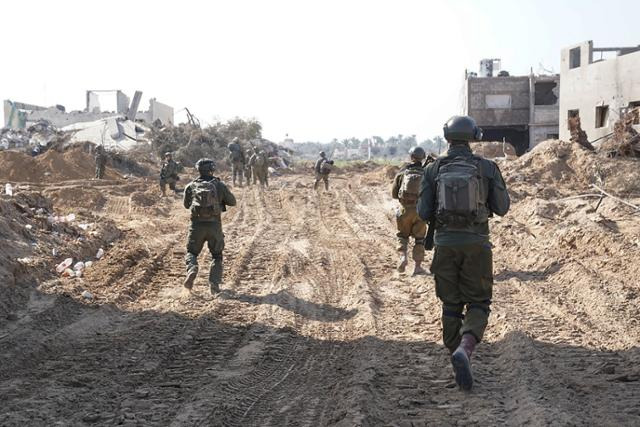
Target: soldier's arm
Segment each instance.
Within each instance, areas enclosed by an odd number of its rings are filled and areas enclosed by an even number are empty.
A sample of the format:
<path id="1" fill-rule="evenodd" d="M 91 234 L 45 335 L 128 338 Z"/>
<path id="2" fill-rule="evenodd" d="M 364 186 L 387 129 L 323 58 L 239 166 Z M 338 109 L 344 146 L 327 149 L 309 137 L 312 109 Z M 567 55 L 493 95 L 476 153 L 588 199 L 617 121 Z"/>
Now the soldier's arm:
<path id="1" fill-rule="evenodd" d="M 425 221 L 430 222 L 434 219 L 435 215 L 434 204 L 435 206 L 435 180 L 434 163 L 432 163 L 425 169 L 421 185 L 421 187 L 416 209 L 419 216 Z"/>
<path id="2" fill-rule="evenodd" d="M 315 165 L 314 169 L 316 173 L 320 173 L 320 169 L 322 161 L 322 159 L 318 159 L 315 164 Z"/>
<path id="3" fill-rule="evenodd" d="M 184 190 L 183 198 L 183 202 L 184 206 L 186 209 L 190 209 L 192 201 L 192 197 L 190 185 L 187 185 Z"/>
<path id="4" fill-rule="evenodd" d="M 493 170 L 492 176 L 490 178 L 489 183 L 488 202 L 490 210 L 494 213 L 500 216 L 504 216 L 508 211 L 510 207 L 510 197 L 501 173 L 497 165 L 492 162 Z"/>
<path id="5" fill-rule="evenodd" d="M 399 197 L 399 191 L 401 183 L 402 178 L 402 174 L 397 174 L 393 182 L 391 191 L 391 195 L 393 199 L 398 199 Z"/>
<path id="6" fill-rule="evenodd" d="M 222 196 L 221 199 L 221 203 L 225 206 L 235 206 L 236 204 L 236 199 L 235 197 L 224 183 L 220 182 L 222 190 L 221 192 Z"/>

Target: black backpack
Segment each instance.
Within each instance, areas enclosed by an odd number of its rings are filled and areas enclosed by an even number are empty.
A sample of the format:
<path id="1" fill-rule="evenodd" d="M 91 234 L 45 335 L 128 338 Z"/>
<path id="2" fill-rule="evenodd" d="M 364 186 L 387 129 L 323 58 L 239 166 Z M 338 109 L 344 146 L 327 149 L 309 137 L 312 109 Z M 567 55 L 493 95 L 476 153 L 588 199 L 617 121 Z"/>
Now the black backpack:
<path id="1" fill-rule="evenodd" d="M 217 217 L 221 214 L 221 206 L 217 188 L 217 179 L 210 180 L 212 181 L 196 180 L 191 185 L 191 189 L 193 198 L 191 205 L 192 218 L 199 220 L 210 220 Z"/>
<path id="2" fill-rule="evenodd" d="M 466 230 L 475 224 L 486 222 L 488 218 L 488 210 L 486 206 L 486 194 L 484 189 L 480 158 L 471 156 L 467 157 L 457 157 L 438 165 L 438 170 L 436 178 L 436 219 L 439 224 L 449 229 L 460 230 Z"/>

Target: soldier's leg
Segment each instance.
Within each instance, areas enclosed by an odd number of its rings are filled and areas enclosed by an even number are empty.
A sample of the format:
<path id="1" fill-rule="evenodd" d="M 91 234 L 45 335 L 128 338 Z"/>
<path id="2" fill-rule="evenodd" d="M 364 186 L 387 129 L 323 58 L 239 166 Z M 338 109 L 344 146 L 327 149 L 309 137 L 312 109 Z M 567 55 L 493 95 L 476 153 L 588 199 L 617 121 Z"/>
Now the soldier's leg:
<path id="1" fill-rule="evenodd" d="M 400 253 L 400 258 L 398 262 L 397 269 L 400 273 L 404 272 L 408 263 L 407 255 L 408 243 L 411 232 L 411 223 L 405 207 L 401 206 L 396 210 L 396 225 L 398 230 L 396 234 L 397 242 L 396 250 Z"/>
<path id="2" fill-rule="evenodd" d="M 437 297 L 441 300 L 443 309 L 442 316 L 443 340 L 445 346 L 452 352 L 457 348 L 460 342 L 460 332 L 463 322 L 463 310 L 464 306 L 459 288 L 459 258 L 454 247 L 437 246 L 434 251 L 434 254 L 431 266 L 431 271 L 434 275 L 436 292 Z"/>
<path id="3" fill-rule="evenodd" d="M 325 188 L 325 191 L 328 191 L 329 189 L 329 182 L 328 175 L 323 175 L 323 179 Z"/>
<path id="4" fill-rule="evenodd" d="M 412 222 L 411 235 L 415 239 L 415 244 L 413 248 L 413 258 L 416 263 L 420 263 L 424 260 L 425 250 L 424 244 L 426 235 L 427 227 L 426 223 L 418 216 L 417 212 L 414 207 L 411 213 L 413 224 Z"/>
<path id="5" fill-rule="evenodd" d="M 242 186 L 243 184 L 243 178 L 244 164 L 240 163 L 239 162 L 236 168 L 237 170 L 239 186 Z"/>
<path id="6" fill-rule="evenodd" d="M 467 245 L 463 247 L 464 255 L 460 277 L 460 284 L 463 301 L 467 304 L 465 318 L 461 331 L 461 334 L 471 333 L 478 343 L 482 340 L 488 321 L 492 296 L 493 280 L 493 268 L 491 244 L 488 242 L 479 244 Z"/>
<path id="7" fill-rule="evenodd" d="M 159 184 L 161 191 L 161 193 L 164 197 L 166 194 L 166 182 L 165 180 L 161 178 L 159 182 Z"/>
<path id="8" fill-rule="evenodd" d="M 208 241 L 208 247 L 212 257 L 212 261 L 209 274 L 209 281 L 212 293 L 220 292 L 219 286 L 222 282 L 223 274 L 223 261 L 224 239 L 224 235 L 222 231 L 221 223 L 217 222 L 211 230 Z"/>
<path id="9" fill-rule="evenodd" d="M 269 185 L 269 173 L 267 168 L 264 172 L 264 176 L 265 186 L 268 187 Z"/>
<path id="10" fill-rule="evenodd" d="M 187 252 L 185 256 L 185 262 L 187 271 L 187 275 L 184 284 L 185 288 L 191 289 L 198 272 L 198 262 L 197 258 L 201 251 L 207 236 L 207 231 L 206 224 L 192 223 L 189 229 L 187 239 Z"/>
<path id="11" fill-rule="evenodd" d="M 170 190 L 172 190 L 175 194 L 176 190 L 176 182 L 177 182 L 175 178 L 170 178 L 167 180 Z"/>

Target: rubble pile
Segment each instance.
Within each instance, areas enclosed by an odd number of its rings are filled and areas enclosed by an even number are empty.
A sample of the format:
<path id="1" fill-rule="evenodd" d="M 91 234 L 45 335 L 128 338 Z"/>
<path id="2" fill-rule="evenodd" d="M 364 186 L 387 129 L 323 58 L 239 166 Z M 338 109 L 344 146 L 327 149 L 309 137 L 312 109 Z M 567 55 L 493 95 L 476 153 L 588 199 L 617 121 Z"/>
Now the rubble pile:
<path id="1" fill-rule="evenodd" d="M 581 121 L 579 116 L 575 116 L 568 119 L 569 128 L 571 137 L 570 136 L 570 141 L 578 144 L 586 148 L 591 151 L 596 151 L 592 144 L 588 141 L 588 137 L 586 133 L 581 126 Z"/>
<path id="2" fill-rule="evenodd" d="M 18 129 L 4 128 L 0 129 L 0 149 L 4 150 L 13 149 L 29 152 L 34 155 L 44 151 L 52 145 L 66 142 L 70 137 L 68 134 L 55 128 L 51 123 L 45 120 L 41 120 L 25 129 Z"/>
<path id="3" fill-rule="evenodd" d="M 640 157 L 640 134 L 633 126 L 640 124 L 640 107 L 633 109 L 625 114 L 615 123 L 613 135 L 604 142 L 600 149 L 608 155 L 614 157 Z"/>

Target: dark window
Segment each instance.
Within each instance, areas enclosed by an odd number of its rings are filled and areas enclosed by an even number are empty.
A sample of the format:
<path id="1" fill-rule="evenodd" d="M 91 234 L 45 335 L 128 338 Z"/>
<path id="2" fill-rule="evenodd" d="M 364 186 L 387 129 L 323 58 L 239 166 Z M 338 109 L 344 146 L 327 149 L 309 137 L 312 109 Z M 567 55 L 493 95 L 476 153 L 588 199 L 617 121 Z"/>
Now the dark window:
<path id="1" fill-rule="evenodd" d="M 569 68 L 572 69 L 579 67 L 580 67 L 581 63 L 581 50 L 580 46 L 575 48 L 571 49 L 569 53 Z"/>
<path id="2" fill-rule="evenodd" d="M 536 82 L 534 86 L 535 96 L 535 105 L 554 105 L 557 103 L 558 99 L 557 95 L 554 93 L 554 89 L 558 86 L 556 82 L 551 81 L 549 82 Z"/>
<path id="3" fill-rule="evenodd" d="M 600 128 L 608 126 L 609 111 L 609 107 L 606 105 L 602 105 L 604 106 L 600 106 L 596 107 L 596 121 L 595 126 L 596 128 Z"/>
<path id="4" fill-rule="evenodd" d="M 572 110 L 568 110 L 568 116 L 567 114 L 568 120 L 567 119 L 568 129 L 571 130 L 571 127 L 570 122 L 572 118 L 578 118 L 579 120 L 579 109 L 574 109 Z"/>
<path id="5" fill-rule="evenodd" d="M 546 137 L 547 140 L 551 139 L 555 140 L 559 139 L 559 134 L 547 134 Z"/>

